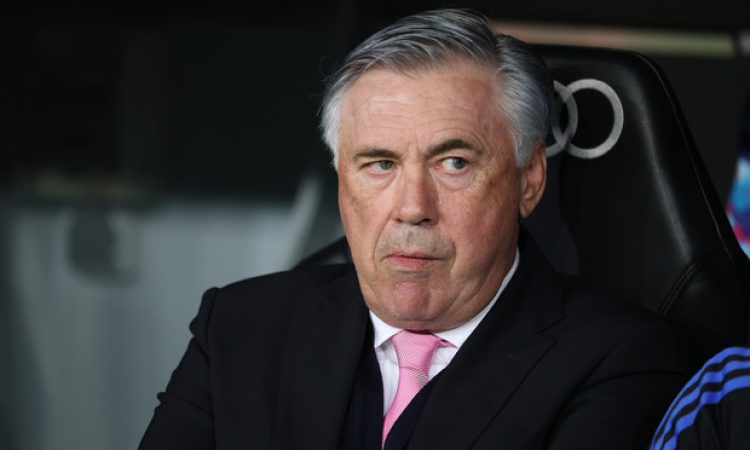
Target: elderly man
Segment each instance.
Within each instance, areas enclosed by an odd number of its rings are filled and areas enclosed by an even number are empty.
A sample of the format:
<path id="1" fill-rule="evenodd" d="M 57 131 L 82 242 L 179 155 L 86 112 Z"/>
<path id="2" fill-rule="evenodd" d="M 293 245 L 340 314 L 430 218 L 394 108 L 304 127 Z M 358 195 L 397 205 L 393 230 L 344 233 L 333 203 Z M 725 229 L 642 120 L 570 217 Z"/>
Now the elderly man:
<path id="1" fill-rule="evenodd" d="M 442 10 L 408 17 L 370 37 L 353 51 L 331 81 L 323 105 L 323 129 L 338 173 L 340 213 L 355 264 L 323 267 L 271 275 L 208 291 L 191 329 L 194 337 L 164 393 L 140 448 L 408 449 L 561 449 L 565 448 L 622 449 L 646 445 L 669 401 L 693 370 L 670 326 L 637 307 L 613 301 L 584 286 L 578 279 L 555 274 L 518 223 L 533 211 L 543 192 L 546 175 L 544 139 L 550 113 L 551 81 L 545 67 L 522 42 L 508 36 L 495 36 L 485 18 L 464 11 Z"/>

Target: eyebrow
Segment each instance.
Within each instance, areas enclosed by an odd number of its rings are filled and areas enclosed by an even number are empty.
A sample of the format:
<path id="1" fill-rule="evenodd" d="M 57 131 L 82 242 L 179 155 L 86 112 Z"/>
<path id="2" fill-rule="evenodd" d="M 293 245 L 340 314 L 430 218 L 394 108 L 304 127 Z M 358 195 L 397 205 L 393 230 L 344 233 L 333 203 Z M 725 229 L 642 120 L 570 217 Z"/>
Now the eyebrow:
<path id="1" fill-rule="evenodd" d="M 442 142 L 430 148 L 427 152 L 427 157 L 432 158 L 441 154 L 457 149 L 465 149 L 478 153 L 480 150 L 473 145 L 462 139 L 458 138 L 454 138 Z M 381 158 L 394 159 L 399 156 L 396 152 L 387 149 L 374 147 L 367 147 L 356 152 L 353 157 L 354 160 L 365 158 L 369 159 L 374 158 Z"/>
<path id="2" fill-rule="evenodd" d="M 473 152 L 478 153 L 480 150 L 473 145 L 466 141 L 462 139 L 458 138 L 449 139 L 434 146 L 428 150 L 427 155 L 430 158 L 434 157 L 447 152 L 457 149 L 464 149 L 469 150 Z"/>
<path id="3" fill-rule="evenodd" d="M 373 147 L 371 148 L 364 148 L 360 150 L 356 151 L 353 157 L 354 160 L 365 158 L 369 159 L 376 158 L 385 158 L 392 159 L 398 156 L 395 152 L 387 149 Z"/>

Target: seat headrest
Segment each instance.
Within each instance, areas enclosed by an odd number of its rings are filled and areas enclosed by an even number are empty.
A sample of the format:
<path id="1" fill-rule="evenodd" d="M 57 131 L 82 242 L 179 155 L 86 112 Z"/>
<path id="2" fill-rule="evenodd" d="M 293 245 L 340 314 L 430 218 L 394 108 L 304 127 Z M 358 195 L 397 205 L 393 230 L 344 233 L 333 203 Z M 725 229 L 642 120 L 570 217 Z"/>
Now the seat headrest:
<path id="1" fill-rule="evenodd" d="M 633 52 L 573 47 L 539 46 L 538 50 L 550 69 L 560 98 L 559 113 L 549 140 L 549 183 L 541 204 L 527 224 L 537 241 L 559 270 L 578 274 L 609 291 L 654 310 L 725 331 L 731 329 L 730 334 L 747 337 L 747 300 L 739 298 L 749 293 L 750 268 L 728 224 L 724 211 L 693 141 L 675 96 L 661 70 L 647 58 Z"/>

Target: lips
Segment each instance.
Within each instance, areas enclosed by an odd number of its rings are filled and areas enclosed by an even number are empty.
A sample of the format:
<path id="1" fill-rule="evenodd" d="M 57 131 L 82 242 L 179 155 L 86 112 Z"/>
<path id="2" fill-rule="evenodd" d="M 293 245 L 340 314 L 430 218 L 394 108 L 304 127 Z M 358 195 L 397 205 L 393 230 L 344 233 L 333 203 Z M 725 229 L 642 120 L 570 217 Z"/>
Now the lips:
<path id="1" fill-rule="evenodd" d="M 440 258 L 427 254 L 421 253 L 396 252 L 388 255 L 386 258 L 387 262 L 396 268 L 402 270 L 417 270 L 422 269 L 430 264 L 440 260 Z"/>

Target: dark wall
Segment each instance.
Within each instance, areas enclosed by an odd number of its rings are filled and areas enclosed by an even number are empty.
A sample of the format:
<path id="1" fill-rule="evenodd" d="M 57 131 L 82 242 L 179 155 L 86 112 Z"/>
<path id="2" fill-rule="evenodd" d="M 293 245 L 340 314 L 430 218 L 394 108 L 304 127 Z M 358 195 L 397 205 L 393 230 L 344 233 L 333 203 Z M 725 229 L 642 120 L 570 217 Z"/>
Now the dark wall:
<path id="1" fill-rule="evenodd" d="M 367 15 L 374 5 L 341 3 L 317 11 L 316 15 L 266 13 L 274 19 L 264 23 L 263 14 L 250 15 L 247 10 L 167 10 L 155 18 L 90 11 L 85 15 L 20 15 L 4 32 L 5 69 L 0 80 L 4 94 L 0 183 L 28 191 L 64 195 L 132 199 L 167 194 L 240 197 L 290 195 L 306 167 L 328 173 L 326 152 L 318 136 L 317 113 L 324 77 L 343 53 L 390 14 L 420 6 L 414 1 L 398 7 L 386 4 L 379 14 Z M 725 198 L 733 175 L 739 113 L 750 92 L 750 65 L 748 58 L 698 58 L 657 56 L 677 93 L 720 194 Z M 505 14 L 525 15 L 521 6 L 513 6 Z M 553 14 L 550 9 L 539 15 Z"/>

